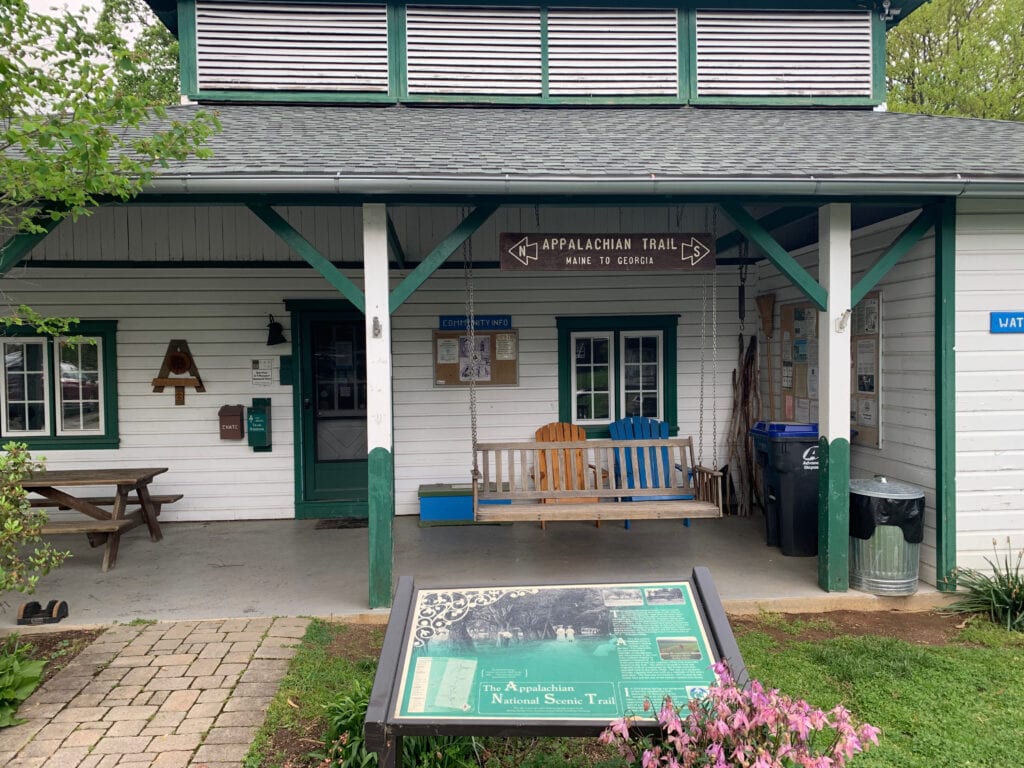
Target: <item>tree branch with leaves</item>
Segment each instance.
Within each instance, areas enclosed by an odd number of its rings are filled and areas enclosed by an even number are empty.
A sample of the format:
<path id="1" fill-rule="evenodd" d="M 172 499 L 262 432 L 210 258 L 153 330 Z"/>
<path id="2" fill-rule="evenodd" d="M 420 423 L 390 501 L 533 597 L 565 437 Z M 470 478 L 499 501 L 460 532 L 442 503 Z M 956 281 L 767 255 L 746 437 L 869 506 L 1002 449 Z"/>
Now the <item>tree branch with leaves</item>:
<path id="1" fill-rule="evenodd" d="M 166 107 L 155 103 L 155 96 L 136 87 L 152 73 L 149 55 L 125 39 L 114 11 L 92 22 L 90 10 L 52 15 L 32 11 L 25 0 L 5 0 L 0 6 L 0 36 L 6 48 L 0 64 L 0 243 L 19 232 L 42 232 L 46 223 L 81 216 L 106 199 L 126 200 L 140 193 L 160 168 L 192 156 L 206 157 L 211 153 L 203 143 L 220 128 L 216 113 L 201 109 L 184 120 L 175 119 Z"/>

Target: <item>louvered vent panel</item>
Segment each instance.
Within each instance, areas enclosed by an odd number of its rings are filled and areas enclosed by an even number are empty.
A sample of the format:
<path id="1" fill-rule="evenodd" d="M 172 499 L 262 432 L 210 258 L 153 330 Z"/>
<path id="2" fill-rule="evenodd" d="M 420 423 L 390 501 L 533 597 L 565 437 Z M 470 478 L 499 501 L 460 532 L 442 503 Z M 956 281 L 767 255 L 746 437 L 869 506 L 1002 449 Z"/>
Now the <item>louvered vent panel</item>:
<path id="1" fill-rule="evenodd" d="M 807 12 L 780 11 L 760 12 L 699 10 L 696 15 L 697 87 L 699 96 L 870 96 L 872 92 L 872 28 L 870 12 Z"/>
<path id="2" fill-rule="evenodd" d="M 485 8 L 408 6 L 406 15 L 408 91 L 412 94 L 492 94 L 541 95 L 541 55 L 540 14 L 537 8 Z"/>
<path id="3" fill-rule="evenodd" d="M 386 5 L 336 6 L 325 4 L 263 4 L 198 0 L 196 6 L 198 86 L 202 90 L 265 90 L 387 93 L 388 89 L 388 43 Z"/>
<path id="4" fill-rule="evenodd" d="M 562 9 L 552 8 L 548 14 L 549 91 L 550 95 L 676 95 L 678 91 L 678 25 L 676 9 L 623 11 L 586 9 Z"/>

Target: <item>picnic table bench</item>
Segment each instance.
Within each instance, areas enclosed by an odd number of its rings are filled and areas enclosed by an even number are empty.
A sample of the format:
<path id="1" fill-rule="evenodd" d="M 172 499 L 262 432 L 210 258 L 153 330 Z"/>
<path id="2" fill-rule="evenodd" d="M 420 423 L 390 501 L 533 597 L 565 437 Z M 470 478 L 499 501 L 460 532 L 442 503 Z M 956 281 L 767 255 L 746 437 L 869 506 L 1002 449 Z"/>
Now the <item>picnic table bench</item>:
<path id="1" fill-rule="evenodd" d="M 42 534 L 85 533 L 92 547 L 104 545 L 104 553 L 101 566 L 104 572 L 115 566 L 121 534 L 145 523 L 153 542 L 163 539 L 158 520 L 162 507 L 183 498 L 182 494 L 151 494 L 148 489 L 154 477 L 168 470 L 165 468 L 106 468 L 102 469 L 44 471 L 22 481 L 22 487 L 43 498 L 29 498 L 32 508 L 49 508 L 61 510 L 75 510 L 83 515 L 83 519 L 65 520 L 48 520 L 42 530 Z M 116 489 L 113 495 L 98 496 L 77 496 L 64 488 L 112 486 Z"/>

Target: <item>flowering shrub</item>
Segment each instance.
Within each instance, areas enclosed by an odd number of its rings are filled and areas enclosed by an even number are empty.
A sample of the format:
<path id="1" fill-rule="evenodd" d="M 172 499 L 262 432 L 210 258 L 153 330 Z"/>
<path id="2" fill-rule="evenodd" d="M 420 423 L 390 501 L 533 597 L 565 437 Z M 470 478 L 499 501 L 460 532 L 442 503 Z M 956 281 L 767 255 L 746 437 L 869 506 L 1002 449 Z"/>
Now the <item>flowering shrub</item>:
<path id="1" fill-rule="evenodd" d="M 879 729 L 867 724 L 857 724 L 845 708 L 838 706 L 828 712 L 811 707 L 806 701 L 796 701 L 773 690 L 766 690 L 755 680 L 745 689 L 739 688 L 724 664 L 714 666 L 721 683 L 709 688 L 705 698 L 690 700 L 686 714 L 667 697 L 656 718 L 661 730 L 652 735 L 645 735 L 632 727 L 637 718 L 625 717 L 612 722 L 600 736 L 601 743 L 617 745 L 622 755 L 632 764 L 643 768 L 842 768 L 853 755 L 878 742 Z"/>

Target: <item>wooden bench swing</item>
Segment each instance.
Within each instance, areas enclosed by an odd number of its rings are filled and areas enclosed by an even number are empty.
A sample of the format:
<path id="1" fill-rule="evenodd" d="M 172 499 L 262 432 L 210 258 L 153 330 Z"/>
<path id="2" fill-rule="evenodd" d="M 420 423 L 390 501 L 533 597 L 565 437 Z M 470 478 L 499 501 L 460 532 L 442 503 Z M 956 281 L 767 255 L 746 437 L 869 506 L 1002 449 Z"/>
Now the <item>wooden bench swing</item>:
<path id="1" fill-rule="evenodd" d="M 720 490 L 722 472 L 692 464 L 692 437 L 624 440 L 605 439 L 540 442 L 481 443 L 475 447 L 479 471 L 472 482 L 475 519 L 482 522 L 577 520 L 616 520 L 721 517 L 722 511 Z"/>
<path id="2" fill-rule="evenodd" d="M 476 360 L 471 360 L 469 383 L 473 456 L 472 487 L 474 519 L 479 522 L 537 521 L 580 520 L 620 520 L 647 519 L 684 518 L 716 518 L 722 516 L 722 471 L 696 464 L 692 437 L 669 437 L 669 426 L 661 420 L 638 416 L 621 419 L 610 425 L 611 439 L 588 440 L 582 426 L 556 422 L 537 429 L 535 441 L 477 443 Z M 471 252 L 463 253 L 466 260 L 467 331 L 470 338 L 469 348 L 476 354 Z M 705 322 L 701 324 L 701 358 L 700 409 L 703 422 L 704 388 Z M 712 301 L 712 329 L 717 327 L 717 307 Z M 704 312 L 707 306 L 707 286 L 705 282 Z M 717 425 L 714 421 L 713 442 L 717 439 Z"/>

